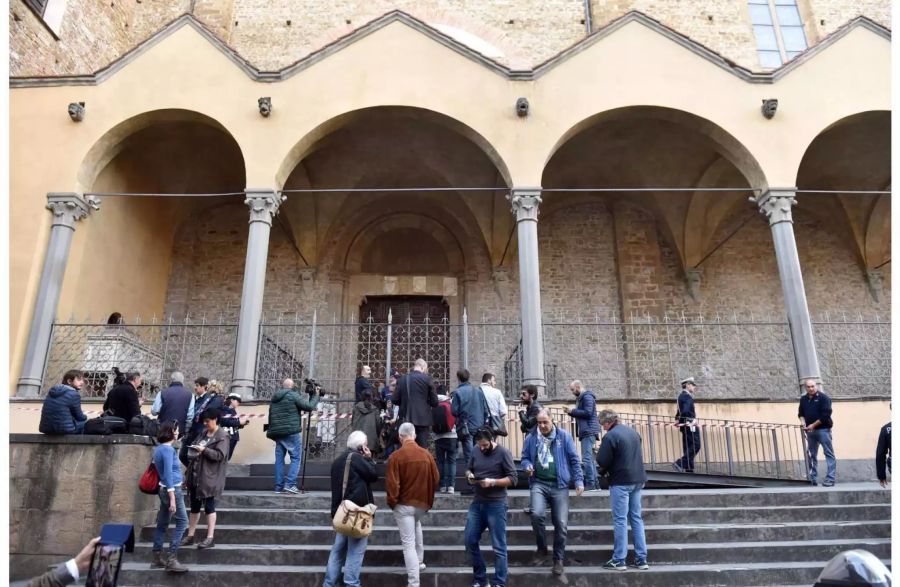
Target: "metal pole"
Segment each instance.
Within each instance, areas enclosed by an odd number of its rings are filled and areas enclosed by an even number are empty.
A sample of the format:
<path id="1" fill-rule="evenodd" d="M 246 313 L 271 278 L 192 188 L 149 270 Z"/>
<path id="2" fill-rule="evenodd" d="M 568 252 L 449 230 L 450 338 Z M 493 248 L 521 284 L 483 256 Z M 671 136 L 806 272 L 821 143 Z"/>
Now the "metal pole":
<path id="1" fill-rule="evenodd" d="M 301 482 L 300 489 L 301 493 L 305 493 L 305 475 L 309 449 L 309 438 L 312 416 L 312 412 L 309 412 L 306 417 L 307 418 L 303 448 L 301 466 Z M 315 354 L 316 338 L 317 310 L 314 310 L 312 321 L 310 349 L 310 356 L 309 379 L 314 381 L 315 371 Z"/>
<path id="2" fill-rule="evenodd" d="M 655 468 L 656 464 L 655 451 L 655 444 L 654 440 L 652 416 L 648 414 L 647 416 L 648 434 L 647 432 L 650 455 L 651 467 Z"/>
<path id="3" fill-rule="evenodd" d="M 385 380 L 386 385 L 389 384 L 391 374 L 392 354 L 392 310 L 389 308 L 387 320 L 387 327 L 386 352 L 386 365 Z"/>
<path id="4" fill-rule="evenodd" d="M 772 432 L 773 448 L 775 463 L 775 469 L 776 477 L 780 478 L 781 476 L 780 457 L 779 452 L 777 431 L 774 427 L 771 431 Z"/>
<path id="5" fill-rule="evenodd" d="M 724 423 L 726 427 L 724 430 L 725 434 L 726 449 L 727 453 L 727 457 L 728 475 L 733 477 L 733 458 L 732 447 L 731 428 L 727 427 L 729 422 L 725 419 Z"/>
<path id="6" fill-rule="evenodd" d="M 468 369 L 469 365 L 468 340 L 468 323 L 467 310 L 464 306 L 463 311 L 462 340 L 462 362 L 463 368 Z"/>

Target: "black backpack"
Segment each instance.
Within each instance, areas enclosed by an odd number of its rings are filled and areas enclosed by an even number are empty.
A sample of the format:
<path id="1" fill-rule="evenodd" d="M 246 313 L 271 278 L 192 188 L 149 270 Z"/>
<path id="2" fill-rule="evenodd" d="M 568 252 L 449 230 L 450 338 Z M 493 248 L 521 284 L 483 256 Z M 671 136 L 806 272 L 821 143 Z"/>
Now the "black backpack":
<path id="1" fill-rule="evenodd" d="M 83 434 L 88 435 L 99 435 L 122 434 L 128 433 L 128 423 L 122 418 L 114 416 L 104 415 L 99 417 L 93 418 L 86 421 Z"/>
<path id="2" fill-rule="evenodd" d="M 130 422 L 128 431 L 130 434 L 148 436 L 155 439 L 158 434 L 160 425 L 159 420 L 155 419 L 143 414 L 140 414 L 133 417 Z"/>

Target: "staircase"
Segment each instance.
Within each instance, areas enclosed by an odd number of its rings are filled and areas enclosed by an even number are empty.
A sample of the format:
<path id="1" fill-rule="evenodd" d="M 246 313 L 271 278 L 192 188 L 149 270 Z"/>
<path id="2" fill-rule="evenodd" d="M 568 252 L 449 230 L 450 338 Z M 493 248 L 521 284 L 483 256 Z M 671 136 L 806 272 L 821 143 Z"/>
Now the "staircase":
<path id="1" fill-rule="evenodd" d="M 536 585 L 547 580 L 568 585 L 715 586 L 811 585 L 828 560 L 843 550 L 864 548 L 888 563 L 890 556 L 890 493 L 873 484 L 844 484 L 831 488 L 796 487 L 741 489 L 647 489 L 643 496 L 643 510 L 651 570 L 604 571 L 600 566 L 611 557 L 613 536 L 607 491 L 571 497 L 565 579 L 557 579 L 548 567 L 530 566 L 535 547 L 529 518 L 521 511 L 528 503 L 527 491 L 511 491 L 508 524 L 510 585 Z M 192 570 L 180 577 L 149 569 L 153 526 L 141 529 L 134 555 L 124 564 L 118 584 L 125 586 L 170 585 L 264 586 L 321 586 L 334 535 L 329 520 L 330 494 L 319 491 L 298 496 L 258 491 L 228 490 L 217 505 L 219 514 L 215 548 L 201 552 L 193 547 L 181 549 L 178 558 Z M 438 494 L 435 507 L 424 521 L 425 561 L 428 567 L 421 575 L 422 586 L 465 587 L 471 584 L 471 568 L 467 562 L 461 535 L 470 497 Z M 405 586 L 406 579 L 398 531 L 380 493 L 375 527 L 365 557 L 361 583 L 383 587 Z M 487 532 L 481 544 L 489 565 L 493 562 Z M 197 536 L 205 537 L 205 527 L 199 527 Z M 548 542 L 552 542 L 552 526 L 548 526 Z"/>

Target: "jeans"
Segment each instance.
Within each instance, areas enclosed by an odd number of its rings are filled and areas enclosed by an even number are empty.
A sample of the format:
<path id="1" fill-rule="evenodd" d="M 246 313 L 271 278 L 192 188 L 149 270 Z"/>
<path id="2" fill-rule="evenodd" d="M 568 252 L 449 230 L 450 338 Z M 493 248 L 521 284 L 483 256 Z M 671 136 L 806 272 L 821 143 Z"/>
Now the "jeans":
<path id="1" fill-rule="evenodd" d="M 175 530 L 171 538 L 169 551 L 172 556 L 176 555 L 183 536 L 188 526 L 188 516 L 185 507 L 183 492 L 180 487 L 176 487 L 174 492 L 176 507 L 174 514 L 176 525 Z M 162 552 L 166 532 L 173 514 L 169 510 L 170 499 L 166 488 L 160 487 L 158 493 L 160 501 L 160 509 L 157 518 L 157 525 L 153 542 L 153 551 Z"/>
<path id="2" fill-rule="evenodd" d="M 598 485 L 598 480 L 596 466 L 596 462 L 594 457 L 593 448 L 595 440 L 595 436 L 591 435 L 581 439 L 580 441 L 582 452 L 582 466 L 585 484 L 585 488 L 592 488 Z"/>
<path id="3" fill-rule="evenodd" d="M 641 492 L 644 485 L 610 485 L 610 501 L 613 519 L 614 531 L 614 547 L 613 560 L 624 563 L 626 558 L 628 542 L 626 520 L 631 523 L 635 556 L 636 560 L 647 560 L 647 549 L 643 522 L 641 514 Z"/>
<path id="4" fill-rule="evenodd" d="M 807 433 L 807 440 L 809 471 L 809 479 L 813 482 L 817 482 L 817 463 L 818 451 L 820 444 L 823 450 L 826 462 L 827 470 L 826 477 L 824 483 L 831 485 L 835 482 L 836 474 L 836 460 L 832 443 L 832 429 L 815 429 Z"/>
<path id="5" fill-rule="evenodd" d="M 540 481 L 535 481 L 530 489 L 532 525 L 535 535 L 537 548 L 542 551 L 547 549 L 546 536 L 546 513 L 548 502 L 551 508 L 551 518 L 554 529 L 553 561 L 564 561 L 567 532 L 568 510 L 569 503 L 567 487 L 561 488 L 553 487 Z"/>
<path id="6" fill-rule="evenodd" d="M 454 438 L 443 438 L 435 440 L 436 459 L 440 477 L 439 487 L 455 487 L 456 470 L 457 464 L 456 459 L 456 455 L 458 448 L 458 440 Z"/>
<path id="7" fill-rule="evenodd" d="M 419 446 L 427 450 L 430 438 L 431 428 L 430 426 L 415 426 L 416 436 L 416 441 Z"/>
<path id="8" fill-rule="evenodd" d="M 343 586 L 348 587 L 360 587 L 359 577 L 367 544 L 368 538 L 351 538 L 336 532 L 334 544 L 329 555 L 323 587 L 339 587 L 341 572 L 343 566 Z"/>
<path id="9" fill-rule="evenodd" d="M 459 440 L 460 445 L 462 450 L 463 466 L 464 470 L 468 468 L 469 462 L 473 449 L 474 444 L 472 434 L 466 437 Z"/>
<path id="10" fill-rule="evenodd" d="M 486 502 L 473 501 L 468 510 L 467 519 L 464 533 L 466 550 L 473 568 L 473 575 L 474 581 L 482 585 L 488 585 L 485 559 L 482 555 L 479 544 L 479 540 L 485 529 L 490 529 L 495 563 L 494 586 L 506 587 L 508 571 L 507 538 L 506 534 L 507 518 L 507 503 L 504 501 Z"/>
<path id="11" fill-rule="evenodd" d="M 699 452 L 701 448 L 700 429 L 696 426 L 693 433 L 688 426 L 679 428 L 682 438 L 683 456 L 676 461 L 676 464 L 682 467 L 685 472 L 694 472 L 695 462 L 695 457 Z"/>
<path id="12" fill-rule="evenodd" d="M 419 587 L 420 581 L 419 572 L 419 565 L 424 562 L 424 551 L 421 518 L 426 514 L 428 510 L 406 505 L 399 504 L 394 507 L 393 513 L 399 530 L 408 580 L 407 587 Z"/>
<path id="13" fill-rule="evenodd" d="M 296 487 L 297 479 L 301 462 L 302 441 L 299 432 L 286 436 L 275 439 L 275 490 L 282 490 L 287 487 Z M 284 459 L 286 454 L 290 454 L 290 464 L 286 479 L 284 476 Z"/>

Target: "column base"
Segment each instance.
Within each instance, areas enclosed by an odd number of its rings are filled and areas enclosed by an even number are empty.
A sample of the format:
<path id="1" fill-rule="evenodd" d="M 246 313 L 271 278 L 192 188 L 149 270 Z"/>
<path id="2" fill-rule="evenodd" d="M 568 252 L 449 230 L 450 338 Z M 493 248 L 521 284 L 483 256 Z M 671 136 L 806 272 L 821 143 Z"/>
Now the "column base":
<path id="1" fill-rule="evenodd" d="M 523 385 L 534 385 L 538 388 L 539 392 L 544 392 L 546 389 L 546 383 L 544 379 L 540 378 L 523 378 Z"/>
<path id="2" fill-rule="evenodd" d="M 233 380 L 229 389 L 229 393 L 236 393 L 240 394 L 244 401 L 254 398 L 255 387 L 255 383 L 253 380 L 245 379 L 236 379 Z"/>
<path id="3" fill-rule="evenodd" d="M 16 393 L 15 397 L 22 398 L 37 398 L 40 396 L 41 384 L 41 380 L 32 378 L 20 378 L 17 384 Z"/>

